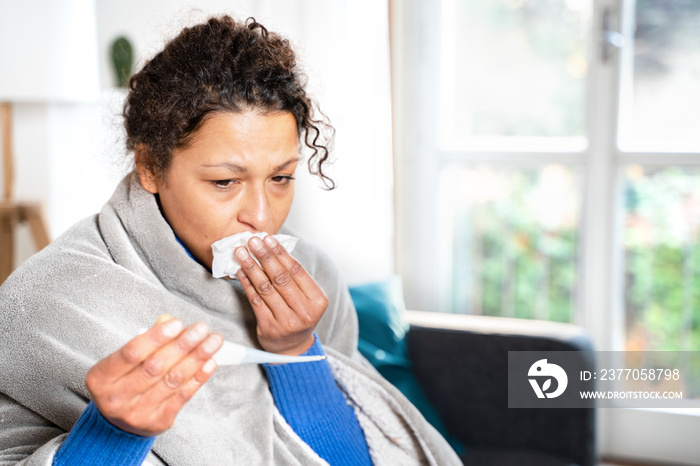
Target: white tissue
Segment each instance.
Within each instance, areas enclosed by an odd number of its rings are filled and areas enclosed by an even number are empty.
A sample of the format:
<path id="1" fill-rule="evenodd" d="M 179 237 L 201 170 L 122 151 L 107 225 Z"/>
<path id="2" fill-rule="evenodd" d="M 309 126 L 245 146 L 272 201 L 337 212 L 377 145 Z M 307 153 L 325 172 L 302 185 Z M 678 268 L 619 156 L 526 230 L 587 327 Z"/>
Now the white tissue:
<path id="1" fill-rule="evenodd" d="M 213 259 L 212 266 L 212 277 L 219 278 L 227 276 L 236 279 L 236 274 L 240 266 L 233 253 L 236 248 L 242 246 L 248 248 L 248 241 L 254 236 L 262 239 L 269 234 L 263 232 L 254 233 L 246 231 L 218 240 L 212 244 Z M 298 242 L 298 238 L 282 234 L 272 235 L 290 254 L 293 250 Z"/>

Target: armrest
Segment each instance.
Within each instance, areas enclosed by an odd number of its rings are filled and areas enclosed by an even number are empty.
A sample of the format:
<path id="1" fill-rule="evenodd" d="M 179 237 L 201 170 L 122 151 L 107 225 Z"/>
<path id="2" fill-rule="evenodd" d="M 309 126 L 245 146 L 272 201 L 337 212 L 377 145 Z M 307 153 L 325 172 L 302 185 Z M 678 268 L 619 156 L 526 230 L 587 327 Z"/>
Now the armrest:
<path id="1" fill-rule="evenodd" d="M 407 336 L 409 356 L 414 366 L 414 372 L 428 398 L 442 418 L 449 432 L 465 444 L 468 450 L 515 451 L 542 453 L 584 466 L 595 464 L 595 409 L 520 409 L 508 408 L 507 397 L 508 381 L 507 377 L 508 351 L 592 351 L 591 343 L 582 328 L 571 324 L 481 316 L 474 316 L 412 311 L 407 311 L 406 315 L 410 328 Z"/>
<path id="2" fill-rule="evenodd" d="M 586 351 L 592 351 L 589 337 L 583 328 L 574 324 L 537 320 L 533 320 L 475 315 L 453 314 L 407 310 L 405 313 L 406 319 L 410 326 L 427 328 L 456 330 L 482 334 L 494 334 L 518 336 L 529 336 L 540 339 L 549 339 L 570 342 L 574 345 L 581 346 L 575 349 Z"/>

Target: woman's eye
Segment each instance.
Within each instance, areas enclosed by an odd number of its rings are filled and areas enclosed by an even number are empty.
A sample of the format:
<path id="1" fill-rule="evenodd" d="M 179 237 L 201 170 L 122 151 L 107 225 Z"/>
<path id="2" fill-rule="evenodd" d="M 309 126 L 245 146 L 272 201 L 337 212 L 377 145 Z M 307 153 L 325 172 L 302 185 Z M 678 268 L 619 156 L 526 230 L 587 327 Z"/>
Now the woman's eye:
<path id="1" fill-rule="evenodd" d="M 272 177 L 272 181 L 277 184 L 281 184 L 284 185 L 289 183 L 296 178 L 290 175 L 277 175 L 279 176 Z"/>
<path id="2" fill-rule="evenodd" d="M 211 182 L 217 187 L 220 188 L 225 188 L 229 187 L 236 182 L 234 181 L 236 180 L 215 180 Z"/>

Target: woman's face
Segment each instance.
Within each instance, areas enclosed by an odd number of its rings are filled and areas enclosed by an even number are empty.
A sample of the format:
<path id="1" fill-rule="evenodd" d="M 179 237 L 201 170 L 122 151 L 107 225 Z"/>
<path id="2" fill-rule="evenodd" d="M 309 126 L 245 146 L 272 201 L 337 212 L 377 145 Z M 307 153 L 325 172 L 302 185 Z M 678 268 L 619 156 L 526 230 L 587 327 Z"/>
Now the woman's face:
<path id="1" fill-rule="evenodd" d="M 213 259 L 211 244 L 217 240 L 244 231 L 277 233 L 287 217 L 294 195 L 294 175 L 298 161 L 298 136 L 295 118 L 288 112 L 262 114 L 252 111 L 241 113 L 216 113 L 207 118 L 186 148 L 174 151 L 170 167 L 163 177 L 154 177 L 140 162 L 137 154 L 137 168 L 143 187 L 149 192 L 158 194 L 164 215 L 179 239 L 200 262 L 210 267 Z"/>

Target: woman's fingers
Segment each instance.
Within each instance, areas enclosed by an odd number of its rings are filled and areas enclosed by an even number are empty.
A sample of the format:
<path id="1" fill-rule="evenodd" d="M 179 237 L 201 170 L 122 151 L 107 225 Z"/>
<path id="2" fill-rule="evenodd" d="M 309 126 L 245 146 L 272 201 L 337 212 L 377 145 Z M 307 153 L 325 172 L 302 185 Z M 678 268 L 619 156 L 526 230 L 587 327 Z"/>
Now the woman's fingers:
<path id="1" fill-rule="evenodd" d="M 216 368 L 216 364 L 212 358 L 213 354 L 220 348 L 224 340 L 219 334 L 211 334 L 206 339 L 166 372 L 153 384 L 143 392 L 142 402 L 154 405 L 166 403 L 170 405 L 181 406 L 191 398 L 199 387 L 209 378 Z"/>
<path id="2" fill-rule="evenodd" d="M 268 319 L 275 319 L 275 316 L 262 298 L 258 293 L 257 289 L 248 277 L 243 268 L 241 268 L 237 273 L 238 278 L 255 313 L 259 321 L 261 318 Z"/>
<path id="3" fill-rule="evenodd" d="M 222 345 L 223 339 L 219 334 L 209 334 L 208 325 L 201 323 L 194 324 L 183 331 L 183 323 L 169 316 L 160 320 L 152 329 L 130 341 L 122 348 L 98 363 L 87 373 L 86 384 L 98 409 L 110 422 L 127 431 L 141 435 L 156 435 L 170 427 L 179 411 L 216 369 L 212 356 Z"/>
<path id="4" fill-rule="evenodd" d="M 130 372 L 144 361 L 159 348 L 176 338 L 184 330 L 184 325 L 180 320 L 173 319 L 156 324 L 144 334 L 138 336 L 131 340 L 121 348 L 108 356 L 93 367 L 88 373 L 87 379 L 97 378 L 112 383 Z"/>
<path id="5" fill-rule="evenodd" d="M 115 386 L 122 387 L 124 391 L 132 391 L 143 393 L 149 388 L 162 383 L 176 387 L 193 374 L 193 370 L 183 372 L 183 363 L 198 361 L 200 365 L 210 358 L 222 343 L 221 337 L 214 334 L 209 336 L 209 329 L 207 325 L 200 322 L 190 326 L 177 338 L 155 351 L 138 366 L 120 379 L 115 382 Z"/>
<path id="6" fill-rule="evenodd" d="M 299 354 L 306 350 L 313 342 L 313 331 L 327 307 L 328 302 L 323 291 L 303 267 L 271 236 L 267 236 L 263 242 L 258 238 L 252 238 L 249 242 L 250 249 L 261 265 L 257 264 L 245 247 L 235 249 L 236 258 L 241 265 L 238 276 L 256 315 L 259 342 L 268 351 L 286 354 Z"/>
<path id="7" fill-rule="evenodd" d="M 259 266 L 248 252 L 246 248 L 240 247 L 235 250 L 236 257 L 241 265 L 241 270 L 254 290 L 246 290 L 249 299 L 255 310 L 265 314 L 268 309 L 275 319 L 286 319 L 290 306 L 300 305 L 303 295 L 296 285 L 290 280 L 281 279 L 285 272 L 276 257 L 268 250 L 264 248 L 259 238 L 253 238 L 250 242 L 250 246 L 261 265 Z M 284 283 L 276 285 L 275 281 Z M 287 277 L 291 278 L 287 272 Z"/>
<path id="8" fill-rule="evenodd" d="M 320 304 L 324 310 L 327 305 L 323 291 L 297 260 L 293 258 L 279 242 L 272 235 L 268 235 L 263 241 L 254 237 L 248 242 L 253 253 L 260 263 L 260 267 L 248 256 L 245 248 L 237 248 L 236 253 L 240 263 L 243 256 L 247 256 L 242 264 L 243 270 L 253 283 L 261 297 L 267 301 L 269 296 L 274 300 L 275 292 L 279 293 L 287 304 L 297 311 L 301 311 L 311 303 L 317 308 Z"/>
<path id="9" fill-rule="evenodd" d="M 287 272 L 292 280 L 305 296 L 317 306 L 321 306 L 325 310 L 328 303 L 326 296 L 322 289 L 313 278 L 295 258 L 286 250 L 271 234 L 265 238 L 265 244 L 277 259 L 279 263 Z"/>

